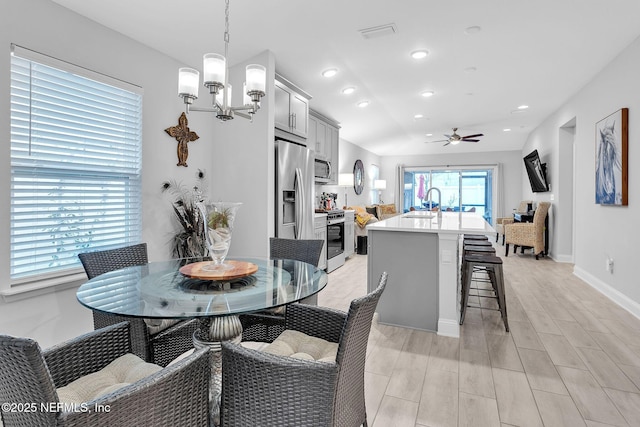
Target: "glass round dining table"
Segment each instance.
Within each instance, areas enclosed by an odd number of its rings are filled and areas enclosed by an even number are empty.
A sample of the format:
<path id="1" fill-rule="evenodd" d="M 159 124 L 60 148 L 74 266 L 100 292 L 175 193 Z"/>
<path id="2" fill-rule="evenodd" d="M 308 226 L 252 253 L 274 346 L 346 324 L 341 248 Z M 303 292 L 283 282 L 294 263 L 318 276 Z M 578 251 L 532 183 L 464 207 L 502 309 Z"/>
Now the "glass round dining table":
<path id="1" fill-rule="evenodd" d="M 299 301 L 315 294 L 324 288 L 328 281 L 326 273 L 310 264 L 293 260 L 254 258 L 235 258 L 236 262 L 254 266 L 255 272 L 230 279 L 212 280 L 189 276 L 187 265 L 203 261 L 202 259 L 191 258 L 150 263 L 109 272 L 96 277 L 81 285 L 77 292 L 77 301 L 90 309 L 123 316 L 164 319 L 198 318 L 209 328 L 208 341 L 220 341 L 232 339 L 242 333 L 238 315 L 277 307 Z"/>

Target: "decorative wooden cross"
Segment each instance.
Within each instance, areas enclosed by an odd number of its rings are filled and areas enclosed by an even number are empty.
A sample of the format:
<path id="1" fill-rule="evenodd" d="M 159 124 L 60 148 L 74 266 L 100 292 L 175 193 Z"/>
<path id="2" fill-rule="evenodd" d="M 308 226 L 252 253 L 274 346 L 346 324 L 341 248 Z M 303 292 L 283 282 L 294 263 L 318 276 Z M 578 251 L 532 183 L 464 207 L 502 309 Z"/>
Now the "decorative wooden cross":
<path id="1" fill-rule="evenodd" d="M 178 141 L 177 150 L 178 161 L 177 166 L 182 166 L 186 167 L 188 166 L 186 162 L 188 157 L 188 143 L 199 139 L 199 136 L 194 132 L 190 131 L 186 115 L 183 111 L 178 120 L 178 125 L 165 129 L 166 133 L 173 137 Z"/>

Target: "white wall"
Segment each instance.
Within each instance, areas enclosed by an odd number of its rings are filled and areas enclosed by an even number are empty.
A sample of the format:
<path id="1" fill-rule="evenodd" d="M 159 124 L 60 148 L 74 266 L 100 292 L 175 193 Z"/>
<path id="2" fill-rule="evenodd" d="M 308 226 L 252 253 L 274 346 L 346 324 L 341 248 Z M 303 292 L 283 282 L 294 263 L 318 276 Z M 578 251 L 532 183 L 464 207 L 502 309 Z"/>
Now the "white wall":
<path id="1" fill-rule="evenodd" d="M 210 192 L 214 193 L 223 182 L 213 182 L 213 168 L 221 159 L 215 156 L 215 144 L 223 143 L 214 137 L 214 119 L 203 113 L 189 114 L 189 125 L 201 138 L 189 144 L 188 168 L 177 167 L 176 141 L 164 132 L 165 128 L 176 125 L 183 106 L 177 95 L 177 70 L 182 64 L 119 34 L 71 12 L 50 1 L 39 0 L 4 1 L 0 22 L 0 99 L 4 100 L 0 105 L 0 134 L 4 135 L 0 158 L 0 208 L 0 289 L 6 289 L 10 281 L 9 276 L 10 151 L 9 134 L 10 42 L 143 87 L 143 194 L 143 240 L 148 242 L 150 260 L 168 259 L 170 255 L 169 241 L 173 233 L 174 224 L 169 199 L 160 192 L 162 181 L 174 179 L 188 185 L 195 183 L 197 169 L 208 171 Z M 34 337 L 44 347 L 92 329 L 90 311 L 76 302 L 75 288 L 9 303 L 0 300 L 0 333 Z"/>
<path id="2" fill-rule="evenodd" d="M 274 114 L 274 89 L 275 59 L 271 52 L 267 51 L 231 68 L 233 92 L 235 101 L 232 105 L 240 105 L 240 98 L 246 64 L 254 63 L 261 64 L 267 68 L 267 78 L 266 97 L 262 99 L 260 109 L 251 122 L 240 117 L 224 123 L 214 120 L 215 134 L 212 143 L 214 150 L 211 166 L 214 189 L 212 196 L 213 200 L 236 202 L 244 203 L 237 212 L 229 255 L 240 254 L 244 256 L 268 256 L 268 238 L 274 236 L 275 222 L 274 190 L 275 181 Z"/>
<path id="3" fill-rule="evenodd" d="M 553 209 L 560 210 L 563 205 L 562 194 L 555 194 L 556 189 L 574 186 L 575 206 L 573 217 L 575 232 L 574 258 L 576 274 L 640 317 L 640 292 L 634 258 L 637 254 L 635 246 L 640 236 L 640 229 L 637 224 L 640 216 L 640 179 L 637 171 L 640 164 L 640 151 L 637 144 L 640 139 L 640 96 L 640 81 L 637 74 L 640 64 L 640 38 L 634 42 L 605 68 L 586 86 L 531 133 L 522 152 L 527 153 L 535 148 L 542 154 L 550 169 L 552 192 L 531 195 L 534 200 L 549 200 L 554 193 Z M 595 123 L 623 107 L 629 108 L 629 205 L 624 207 L 604 206 L 595 204 Z M 560 145 L 563 134 L 558 129 L 575 119 L 574 149 L 575 153 L 575 181 L 569 185 L 557 181 L 571 179 L 563 173 L 561 164 L 563 155 Z M 614 258 L 614 270 L 611 274 L 605 270 L 606 257 Z M 530 190 L 523 169 L 522 174 L 522 191 L 526 195 Z M 551 241 L 558 237 L 551 234 Z M 559 218 L 563 212 L 555 212 Z"/>
<path id="4" fill-rule="evenodd" d="M 416 166 L 435 166 L 456 165 L 460 166 L 473 165 L 491 165 L 502 164 L 502 177 L 504 185 L 502 212 L 498 211 L 494 217 L 509 216 L 522 199 L 522 177 L 521 173 L 522 165 L 522 154 L 518 151 L 505 151 L 499 152 L 457 153 L 432 155 L 410 156 L 382 156 L 381 178 L 387 180 L 387 188 L 383 193 L 383 200 L 397 201 L 396 193 L 398 185 L 397 178 L 397 165 L 403 165 L 407 167 Z"/>

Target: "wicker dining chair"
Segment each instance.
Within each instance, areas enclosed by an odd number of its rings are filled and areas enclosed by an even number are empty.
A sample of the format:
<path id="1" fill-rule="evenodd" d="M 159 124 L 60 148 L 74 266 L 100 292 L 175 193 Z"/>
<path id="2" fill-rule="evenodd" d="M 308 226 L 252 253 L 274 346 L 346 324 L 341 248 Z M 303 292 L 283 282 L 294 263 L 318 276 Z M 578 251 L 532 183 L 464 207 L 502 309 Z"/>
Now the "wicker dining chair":
<path id="1" fill-rule="evenodd" d="M 193 333 L 199 326 L 197 319 L 185 320 L 180 321 L 136 318 L 111 314 L 93 310 L 94 330 L 124 321 L 130 322 L 132 333 L 132 342 L 133 352 L 145 360 L 164 366 L 181 354 L 193 347 Z M 132 266 L 148 264 L 147 247 L 146 242 L 134 245 L 108 250 L 82 253 L 78 255 L 89 280 L 104 273 Z"/>
<path id="2" fill-rule="evenodd" d="M 293 304 L 286 309 L 286 330 L 296 331 L 337 344 L 337 351 L 333 362 L 309 360 L 273 354 L 230 342 L 222 342 L 222 357 L 224 369 L 222 375 L 222 425 L 226 427 L 239 426 L 320 427 L 344 427 L 367 426 L 364 389 L 364 370 L 367 345 L 373 316 L 378 302 L 387 282 L 387 273 L 382 273 L 376 290 L 351 302 L 348 313 L 332 309 L 302 304 Z"/>
<path id="3" fill-rule="evenodd" d="M 281 309 L 269 310 L 243 315 L 239 316 L 243 327 L 243 340 L 248 341 L 255 341 L 272 342 L 284 329 L 284 314 L 285 308 Z M 324 240 L 306 239 L 298 239 L 270 238 L 270 259 L 291 259 L 301 261 L 318 267 L 324 243 Z"/>
<path id="4" fill-rule="evenodd" d="M 324 242 L 323 240 L 270 238 L 270 258 L 275 259 L 293 259 L 317 266 L 319 262 Z"/>
<path id="5" fill-rule="evenodd" d="M 519 246 L 526 248 L 533 248 L 533 252 L 537 261 L 540 254 L 545 255 L 545 243 L 544 239 L 545 219 L 551 204 L 548 202 L 540 202 L 536 208 L 532 223 L 516 223 L 505 225 L 505 256 L 508 256 L 509 248 L 510 243 L 514 245 L 514 254 Z"/>
<path id="6" fill-rule="evenodd" d="M 208 393 L 210 381 L 210 357 L 206 349 L 199 350 L 192 355 L 166 368 L 146 367 L 133 375 L 142 378 L 116 389 L 121 384 L 112 384 L 110 393 L 105 387 L 106 379 L 98 372 L 114 361 L 109 367 L 115 369 L 140 365 L 126 363 L 132 360 L 125 355 L 131 352 L 130 329 L 128 322 L 124 322 L 94 331 L 43 351 L 33 339 L 0 335 L 0 400 L 3 404 L 0 413 L 4 427 L 96 426 L 101 427 L 156 426 L 207 426 L 209 416 Z M 71 402 L 69 398 L 79 396 L 60 389 L 81 378 L 81 382 L 89 387 L 76 388 L 76 392 L 83 393 L 89 390 L 102 389 L 101 393 L 93 391 L 87 395 L 96 396 L 85 402 Z"/>

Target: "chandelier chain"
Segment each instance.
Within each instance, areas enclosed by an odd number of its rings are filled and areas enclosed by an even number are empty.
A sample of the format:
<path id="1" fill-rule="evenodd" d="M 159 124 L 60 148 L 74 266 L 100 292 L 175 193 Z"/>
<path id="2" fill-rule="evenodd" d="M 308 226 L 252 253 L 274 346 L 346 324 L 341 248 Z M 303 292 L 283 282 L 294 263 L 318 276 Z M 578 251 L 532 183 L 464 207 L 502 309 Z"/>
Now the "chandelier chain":
<path id="1" fill-rule="evenodd" d="M 225 47 L 225 58 L 228 57 L 228 53 L 229 33 L 229 0 L 225 0 L 225 31 L 224 35 Z"/>

